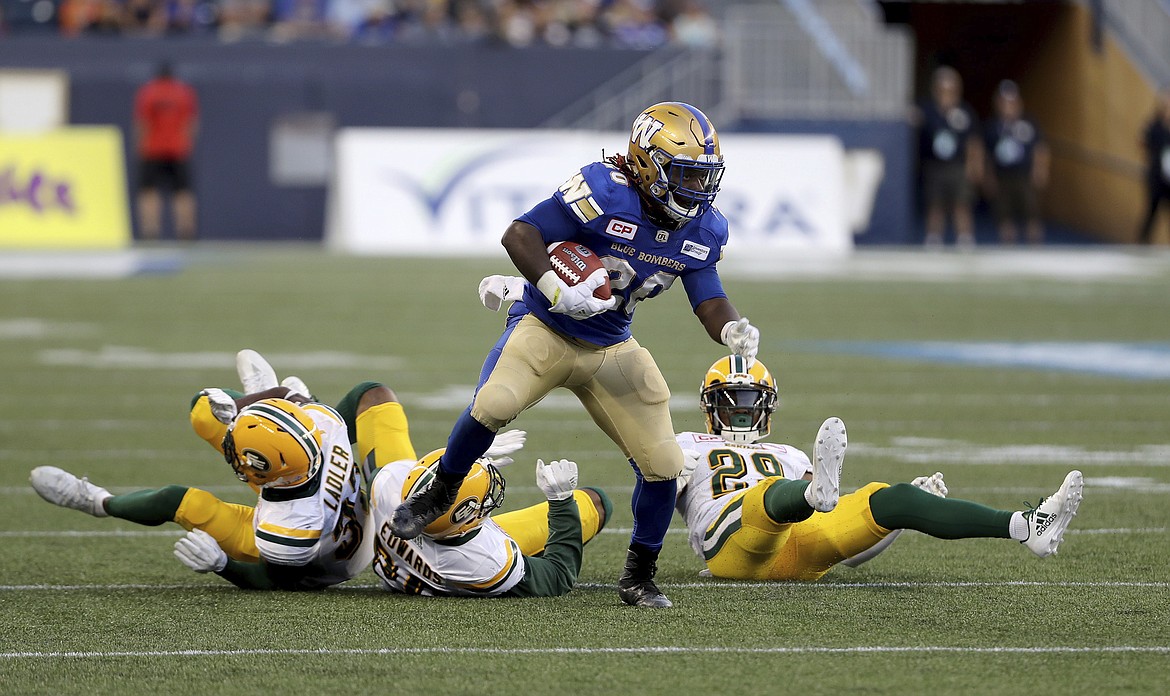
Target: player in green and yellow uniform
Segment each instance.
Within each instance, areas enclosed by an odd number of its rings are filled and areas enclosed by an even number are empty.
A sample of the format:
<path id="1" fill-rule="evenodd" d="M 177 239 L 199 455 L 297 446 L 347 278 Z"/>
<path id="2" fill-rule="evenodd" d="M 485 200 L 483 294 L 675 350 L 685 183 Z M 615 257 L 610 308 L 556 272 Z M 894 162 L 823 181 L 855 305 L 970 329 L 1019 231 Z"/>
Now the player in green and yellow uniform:
<path id="1" fill-rule="evenodd" d="M 940 474 L 897 485 L 874 481 L 847 496 L 839 493 L 840 472 L 848 442 L 844 425 L 837 417 L 826 420 L 819 430 L 811 459 L 794 446 L 760 442 L 768 433 L 777 395 L 774 380 L 763 363 L 732 354 L 713 363 L 705 378 L 700 401 L 707 416 L 707 433 L 679 433 L 677 439 L 688 461 L 677 505 L 687 525 L 689 540 L 712 576 L 734 579 L 769 580 L 816 580 L 840 561 L 853 565 L 877 554 L 900 529 L 914 529 L 941 539 L 986 537 L 1016 539 L 1042 558 L 1055 553 L 1082 497 L 1082 475 L 1074 470 L 1067 475 L 1060 489 L 1033 509 L 1018 511 L 997 510 L 974 502 L 946 498 Z"/>
<path id="2" fill-rule="evenodd" d="M 191 532 L 176 544 L 176 556 L 195 571 L 217 573 L 241 587 L 268 589 L 315 589 L 351 579 L 369 564 L 372 552 L 364 485 L 385 463 L 416 459 L 405 413 L 392 390 L 376 382 L 363 382 L 352 389 L 334 409 L 314 401 L 301 380 L 292 376 L 277 386 L 275 373 L 260 355 L 247 349 L 237 356 L 237 368 L 246 393 L 217 389 L 202 390 L 192 401 L 189 418 L 196 433 L 230 461 L 241 479 L 259 493 L 256 506 L 231 504 L 202 489 L 177 485 L 116 495 L 56 467 L 37 467 L 30 477 L 34 488 L 47 501 L 100 517 L 115 517 L 154 527 L 172 521 Z M 513 532 L 525 554 L 540 553 L 546 540 L 533 531 L 548 528 L 548 503 L 498 516 L 497 523 Z M 575 490 L 571 497 L 580 509 L 583 542 L 591 539 L 604 524 L 608 502 L 599 490 Z M 523 447 L 523 431 L 503 432 L 489 453 L 499 458 Z"/>

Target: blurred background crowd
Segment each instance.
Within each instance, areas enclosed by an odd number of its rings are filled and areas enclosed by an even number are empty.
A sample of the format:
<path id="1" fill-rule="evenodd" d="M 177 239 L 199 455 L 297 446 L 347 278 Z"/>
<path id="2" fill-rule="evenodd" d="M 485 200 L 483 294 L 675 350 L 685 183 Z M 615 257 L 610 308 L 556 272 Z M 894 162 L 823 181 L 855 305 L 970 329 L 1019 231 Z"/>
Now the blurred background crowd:
<path id="1" fill-rule="evenodd" d="M 0 33 L 56 32 L 71 37 L 84 35 L 157 37 L 172 36 L 215 36 L 224 41 L 348 41 L 369 43 L 420 42 L 455 44 L 495 42 L 516 47 L 535 45 L 593 47 L 609 46 L 650 49 L 672 43 L 693 47 L 716 47 L 719 37 L 718 26 L 703 0 L 28 0 L 0 4 L 10 9 L 7 21 L 0 19 Z"/>

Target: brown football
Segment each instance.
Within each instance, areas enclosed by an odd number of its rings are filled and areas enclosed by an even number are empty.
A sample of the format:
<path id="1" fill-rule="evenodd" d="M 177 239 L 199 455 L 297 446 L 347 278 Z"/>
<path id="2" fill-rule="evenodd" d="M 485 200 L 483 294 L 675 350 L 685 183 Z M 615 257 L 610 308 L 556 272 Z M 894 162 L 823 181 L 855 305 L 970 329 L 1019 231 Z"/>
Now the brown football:
<path id="1" fill-rule="evenodd" d="M 605 269 L 599 257 L 589 248 L 579 243 L 564 241 L 549 245 L 548 250 L 553 269 L 564 282 L 571 286 L 577 285 L 599 269 Z M 611 298 L 612 289 L 607 275 L 604 283 L 593 291 L 593 296 L 599 299 L 604 300 Z"/>

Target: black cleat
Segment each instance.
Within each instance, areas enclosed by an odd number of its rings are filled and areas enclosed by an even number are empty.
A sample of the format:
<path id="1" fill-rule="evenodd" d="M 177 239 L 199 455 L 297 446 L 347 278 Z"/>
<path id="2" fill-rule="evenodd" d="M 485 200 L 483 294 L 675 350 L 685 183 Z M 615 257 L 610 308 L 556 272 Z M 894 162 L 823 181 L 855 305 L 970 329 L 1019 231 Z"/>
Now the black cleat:
<path id="1" fill-rule="evenodd" d="M 657 571 L 656 562 L 658 553 L 642 546 L 630 546 L 623 573 L 618 582 L 618 590 L 621 600 L 627 605 L 650 608 L 672 608 L 672 603 L 656 585 L 653 580 Z"/>
<path id="2" fill-rule="evenodd" d="M 458 494 L 461 482 L 448 483 L 437 475 L 427 488 L 407 498 L 396 508 L 391 519 L 390 526 L 394 535 L 402 539 L 413 539 L 419 536 L 428 525 L 440 517 L 453 505 Z"/>

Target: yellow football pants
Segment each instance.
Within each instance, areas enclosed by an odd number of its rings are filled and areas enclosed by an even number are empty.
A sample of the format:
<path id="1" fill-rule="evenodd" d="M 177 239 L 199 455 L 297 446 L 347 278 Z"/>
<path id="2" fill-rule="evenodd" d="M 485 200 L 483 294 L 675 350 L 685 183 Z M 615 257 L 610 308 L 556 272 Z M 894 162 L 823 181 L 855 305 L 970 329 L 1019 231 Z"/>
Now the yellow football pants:
<path id="1" fill-rule="evenodd" d="M 748 580 L 817 580 L 834 565 L 873 546 L 892 532 L 875 523 L 869 507 L 869 496 L 889 484 L 877 482 L 870 483 L 853 493 L 841 496 L 836 509 L 827 513 L 814 513 L 809 519 L 796 523 L 780 524 L 773 521 L 764 510 L 764 491 L 780 478 L 770 478 L 753 486 L 742 495 L 742 521 L 738 530 L 731 533 L 715 555 L 707 560 L 707 566 L 715 577 Z M 736 504 L 734 498 L 728 505 Z"/>
<path id="2" fill-rule="evenodd" d="M 174 521 L 189 531 L 198 528 L 211 535 L 230 558 L 245 562 L 259 562 L 259 554 L 256 546 L 253 525 L 254 507 L 223 502 L 209 492 L 195 488 L 189 488 L 175 513 Z"/>

